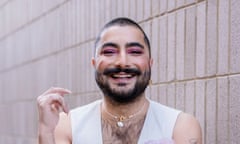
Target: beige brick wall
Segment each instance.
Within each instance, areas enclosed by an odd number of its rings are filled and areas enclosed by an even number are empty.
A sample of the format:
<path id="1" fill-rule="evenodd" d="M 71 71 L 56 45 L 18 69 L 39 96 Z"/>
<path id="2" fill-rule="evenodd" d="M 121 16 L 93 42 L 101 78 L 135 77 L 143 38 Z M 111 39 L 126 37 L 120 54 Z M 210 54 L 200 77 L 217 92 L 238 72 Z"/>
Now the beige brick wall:
<path id="1" fill-rule="evenodd" d="M 0 0 L 0 144 L 31 144 L 36 143 L 37 129 L 37 120 L 36 97 L 51 86 L 61 86 L 72 90 L 73 94 L 65 98 L 70 108 L 85 104 L 102 97 L 94 81 L 94 69 L 89 65 L 93 52 L 94 40 L 100 29 L 110 19 L 120 16 L 126 16 L 136 20 L 145 30 L 151 40 L 154 63 L 152 70 L 152 79 L 153 85 L 147 89 L 147 95 L 153 99 L 170 106 L 183 110 L 196 116 L 202 126 L 205 144 L 237 144 L 240 140 L 240 44 L 240 0 L 114 0 L 30 0 Z"/>

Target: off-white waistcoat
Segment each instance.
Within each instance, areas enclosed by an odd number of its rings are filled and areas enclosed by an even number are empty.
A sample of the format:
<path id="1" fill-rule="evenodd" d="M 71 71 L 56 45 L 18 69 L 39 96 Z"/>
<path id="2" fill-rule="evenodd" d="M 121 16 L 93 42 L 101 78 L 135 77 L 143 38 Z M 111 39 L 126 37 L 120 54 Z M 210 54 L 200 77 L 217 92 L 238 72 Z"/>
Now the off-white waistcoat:
<path id="1" fill-rule="evenodd" d="M 99 100 L 92 103 L 72 110 L 71 113 L 72 138 L 72 144 L 103 144 L 102 139 L 101 116 L 100 108 L 101 100 Z M 180 112 L 180 111 L 170 108 L 150 100 L 149 99 L 150 103 L 149 108 L 147 114 L 142 131 L 141 132 L 140 137 L 137 144 L 144 144 L 162 140 L 163 139 L 172 139 L 173 131 L 175 124 L 177 118 Z"/>

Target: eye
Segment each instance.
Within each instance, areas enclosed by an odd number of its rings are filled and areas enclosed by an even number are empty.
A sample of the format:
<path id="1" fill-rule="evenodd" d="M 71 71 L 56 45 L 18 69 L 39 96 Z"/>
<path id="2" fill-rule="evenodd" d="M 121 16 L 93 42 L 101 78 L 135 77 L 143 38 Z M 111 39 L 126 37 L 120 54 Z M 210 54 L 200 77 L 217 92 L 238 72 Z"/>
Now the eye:
<path id="1" fill-rule="evenodd" d="M 137 56 L 143 54 L 143 52 L 142 48 L 129 48 L 127 51 L 129 54 Z"/>
<path id="2" fill-rule="evenodd" d="M 111 56 L 117 53 L 117 49 L 113 48 L 104 48 L 103 50 L 102 48 L 101 54 L 107 56 Z"/>

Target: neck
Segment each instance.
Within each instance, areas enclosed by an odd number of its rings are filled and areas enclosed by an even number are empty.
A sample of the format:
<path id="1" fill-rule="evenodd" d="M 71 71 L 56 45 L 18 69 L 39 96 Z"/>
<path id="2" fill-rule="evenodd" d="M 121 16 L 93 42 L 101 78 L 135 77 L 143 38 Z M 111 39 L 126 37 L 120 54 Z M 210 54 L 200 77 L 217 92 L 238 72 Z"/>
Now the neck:
<path id="1" fill-rule="evenodd" d="M 102 107 L 108 112 L 114 115 L 119 116 L 128 116 L 132 115 L 136 113 L 141 109 L 143 105 L 147 105 L 143 107 L 147 108 L 148 106 L 148 102 L 144 94 L 140 96 L 135 100 L 131 102 L 127 103 L 120 103 L 113 101 L 107 97 L 105 96 L 103 100 Z M 144 109 L 143 111 L 145 111 Z"/>

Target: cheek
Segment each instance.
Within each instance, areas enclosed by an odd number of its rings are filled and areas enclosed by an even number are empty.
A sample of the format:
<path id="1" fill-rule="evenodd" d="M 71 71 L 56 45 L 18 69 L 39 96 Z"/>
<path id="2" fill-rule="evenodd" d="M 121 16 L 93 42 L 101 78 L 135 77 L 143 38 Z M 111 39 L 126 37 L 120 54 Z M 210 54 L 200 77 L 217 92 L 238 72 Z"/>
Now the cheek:
<path id="1" fill-rule="evenodd" d="M 102 71 L 109 65 L 109 61 L 105 60 L 101 58 L 99 58 L 96 62 L 96 68 L 95 66 L 96 70 L 101 71 Z"/>
<path id="2" fill-rule="evenodd" d="M 138 62 L 136 64 L 139 68 L 140 69 L 143 71 L 149 70 L 150 68 L 150 62 L 148 60 L 144 59 L 142 60 L 135 61 Z"/>

